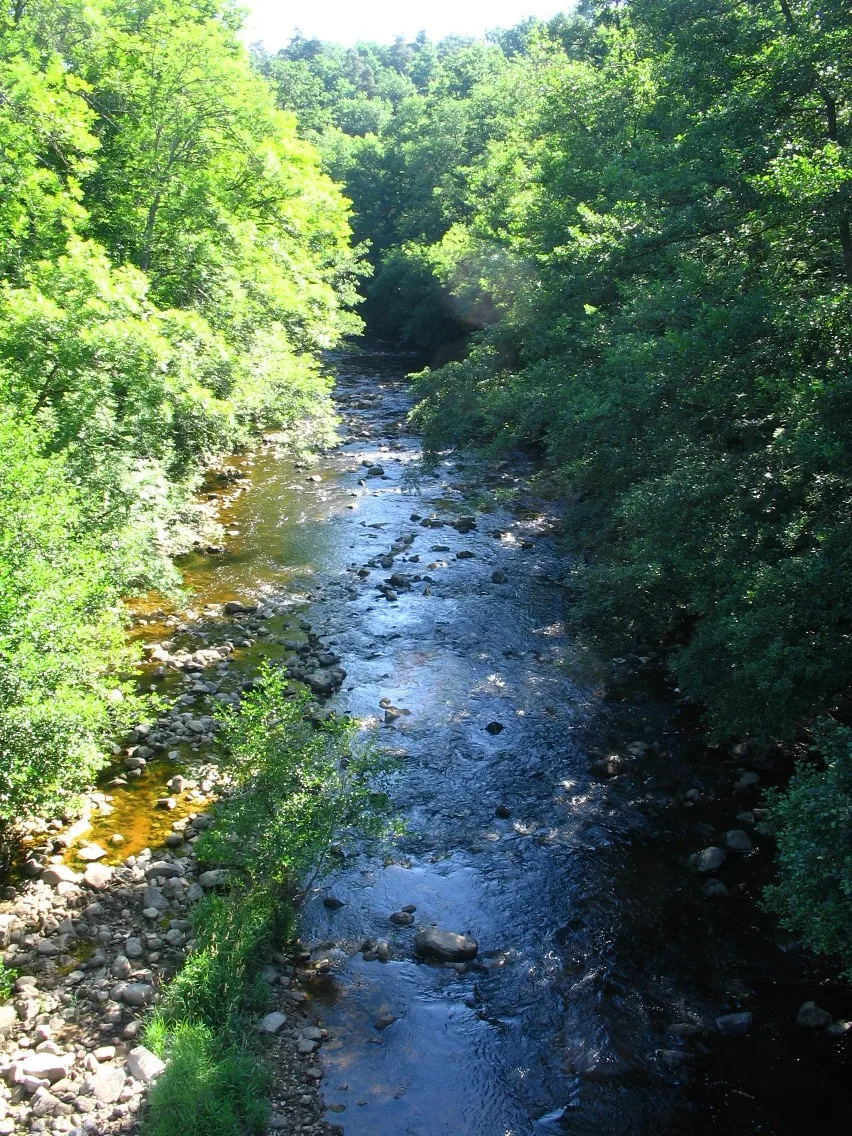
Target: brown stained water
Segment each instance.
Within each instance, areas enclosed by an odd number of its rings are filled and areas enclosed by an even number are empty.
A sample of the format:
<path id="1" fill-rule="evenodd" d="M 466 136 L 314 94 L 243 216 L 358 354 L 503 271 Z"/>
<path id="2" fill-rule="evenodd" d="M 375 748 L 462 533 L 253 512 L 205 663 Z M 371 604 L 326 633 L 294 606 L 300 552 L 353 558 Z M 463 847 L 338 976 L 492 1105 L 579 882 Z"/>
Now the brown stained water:
<path id="1" fill-rule="evenodd" d="M 792 1024 L 797 1006 L 812 996 L 839 1017 L 852 1014 L 845 990 L 801 977 L 749 896 L 772 851 L 764 845 L 723 873 L 735 896 L 727 907 L 704 902 L 685 856 L 700 847 L 681 794 L 693 781 L 665 712 L 645 698 L 613 708 L 581 675 L 575 646 L 566 633 L 558 516 L 523 483 L 523 463 L 488 467 L 448 458 L 430 472 L 420 468 L 419 440 L 404 429 L 411 393 L 402 378 L 407 360 L 366 354 L 337 360 L 344 443 L 307 470 L 269 450 L 244 463 L 252 481 L 219 518 L 233 531 L 225 555 L 189 558 L 184 567 L 194 606 L 266 595 L 292 606 L 272 629 L 305 618 L 342 660 L 348 676 L 333 708 L 351 713 L 402 759 L 392 793 L 408 830 L 393 849 L 349 848 L 341 864 L 312 893 L 304 908 L 303 937 L 333 968 L 317 978 L 311 1002 L 334 1039 L 322 1052 L 329 1118 L 352 1136 L 526 1136 L 550 1133 L 613 1136 L 845 1133 L 849 1131 L 849 1043 L 806 1035 Z M 160 764 L 119 800 L 105 827 L 154 844 L 175 818 L 150 809 L 172 767 Z M 412 948 L 414 931 L 430 924 L 476 936 L 479 960 L 464 972 L 417 961 Z M 662 758 L 610 783 L 591 777 L 589 751 L 619 738 L 660 740 Z M 719 1039 L 711 1025 L 717 1015 L 741 1008 L 753 1010 L 755 1031 L 744 1039 Z M 235 653 L 234 670 L 248 675 L 271 650 L 261 643 Z M 359 949 L 366 939 L 387 939 L 394 953 L 390 962 L 366 962 Z M 476 529 L 427 528 L 418 519 L 434 513 L 446 521 L 475 513 Z M 709 1023 L 709 1030 L 684 1046 L 667 1029 L 673 1022 Z M 376 589 L 393 571 L 419 578 L 389 601 Z M 414 927 L 397 927 L 388 917 L 408 903 L 416 906 Z M 375 565 L 402 536 L 413 538 L 387 570 Z M 673 1071 L 658 1051 L 681 1049 L 687 1062 Z M 409 712 L 384 725 L 383 699 Z M 150 639 L 175 633 L 154 623 L 143 630 Z M 381 464 L 385 476 L 365 477 L 366 463 Z M 386 1030 L 374 1028 L 383 1013 L 397 1018 Z M 334 912 L 322 903 L 330 895 L 344 903 Z M 720 828 L 732 823 L 723 809 L 714 819 Z"/>

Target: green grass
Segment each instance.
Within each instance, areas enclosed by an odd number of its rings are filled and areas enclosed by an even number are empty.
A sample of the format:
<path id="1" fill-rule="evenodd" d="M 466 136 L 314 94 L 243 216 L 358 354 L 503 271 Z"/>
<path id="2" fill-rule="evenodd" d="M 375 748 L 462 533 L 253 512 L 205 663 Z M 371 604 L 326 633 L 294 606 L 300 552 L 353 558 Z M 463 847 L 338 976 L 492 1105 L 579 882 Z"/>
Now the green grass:
<path id="1" fill-rule="evenodd" d="M 166 1070 L 151 1092 L 149 1118 L 143 1129 L 144 1136 L 259 1136 L 268 1130 L 270 1111 L 268 1100 L 270 1077 L 256 1055 L 221 1041 L 208 1025 L 185 1022 L 171 1028 L 161 1017 L 155 1017 L 146 1029 L 145 1042 L 168 1062 Z"/>

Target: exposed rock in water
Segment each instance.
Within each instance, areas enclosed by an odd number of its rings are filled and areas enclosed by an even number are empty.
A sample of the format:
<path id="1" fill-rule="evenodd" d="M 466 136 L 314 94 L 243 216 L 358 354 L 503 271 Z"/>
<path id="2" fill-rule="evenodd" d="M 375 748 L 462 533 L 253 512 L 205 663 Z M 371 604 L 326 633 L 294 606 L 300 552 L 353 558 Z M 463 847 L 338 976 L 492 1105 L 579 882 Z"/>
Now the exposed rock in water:
<path id="1" fill-rule="evenodd" d="M 462 934 L 433 927 L 418 932 L 414 939 L 414 948 L 418 954 L 435 957 L 447 961 L 466 961 L 474 958 L 478 952 L 478 944 L 474 938 Z"/>
<path id="2" fill-rule="evenodd" d="M 828 1026 L 832 1020 L 832 1015 L 812 1001 L 808 1001 L 801 1006 L 796 1017 L 796 1024 L 801 1027 L 809 1029 L 822 1029 Z"/>

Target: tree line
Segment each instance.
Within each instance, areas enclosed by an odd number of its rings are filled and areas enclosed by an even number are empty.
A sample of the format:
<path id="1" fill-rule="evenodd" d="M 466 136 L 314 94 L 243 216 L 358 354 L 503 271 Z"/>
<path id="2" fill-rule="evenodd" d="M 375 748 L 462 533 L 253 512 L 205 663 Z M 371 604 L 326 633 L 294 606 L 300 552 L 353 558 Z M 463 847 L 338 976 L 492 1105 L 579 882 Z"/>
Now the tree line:
<path id="1" fill-rule="evenodd" d="M 311 144 L 298 137 L 294 116 L 278 107 L 271 87 L 253 67 L 239 37 L 241 16 L 230 0 L 13 0 L 0 10 L 0 476 L 0 822 L 64 806 L 69 794 L 89 784 L 112 740 L 140 714 L 140 702 L 129 682 L 131 655 L 125 644 L 122 597 L 151 587 L 172 588 L 177 578 L 168 557 L 172 524 L 189 499 L 205 459 L 245 443 L 261 429 L 307 418 L 329 422 L 328 383 L 318 364 L 319 353 L 361 326 L 351 311 L 360 264 L 351 242 L 348 205 Z"/>
<path id="2" fill-rule="evenodd" d="M 525 446 L 542 454 L 558 491 L 571 502 L 571 619 L 610 656 L 661 651 L 680 694 L 702 708 L 710 741 L 815 747 L 773 809 L 782 871 L 774 903 L 810 943 L 852 957 L 852 733 L 848 731 L 852 661 L 852 318 L 852 21 L 842 0 L 584 0 L 574 13 L 472 40 L 357 45 L 349 49 L 298 36 L 277 55 L 255 50 L 255 62 L 354 203 L 353 229 L 374 265 L 363 314 L 373 334 L 456 359 L 419 374 L 416 419 L 432 449 L 472 444 L 496 452 Z"/>

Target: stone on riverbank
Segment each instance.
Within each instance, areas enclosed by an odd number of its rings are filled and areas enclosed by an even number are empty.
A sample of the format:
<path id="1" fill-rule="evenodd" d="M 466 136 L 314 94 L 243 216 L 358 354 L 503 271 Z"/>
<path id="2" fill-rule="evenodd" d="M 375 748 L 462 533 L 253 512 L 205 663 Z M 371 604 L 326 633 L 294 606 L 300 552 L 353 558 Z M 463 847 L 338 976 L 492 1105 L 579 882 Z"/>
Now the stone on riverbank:
<path id="1" fill-rule="evenodd" d="M 138 1046 L 130 1051 L 127 1058 L 127 1066 L 131 1075 L 135 1080 L 148 1084 L 159 1076 L 165 1069 L 165 1064 L 157 1056 L 144 1046 Z"/>

